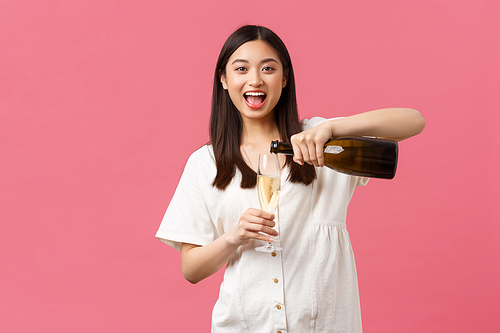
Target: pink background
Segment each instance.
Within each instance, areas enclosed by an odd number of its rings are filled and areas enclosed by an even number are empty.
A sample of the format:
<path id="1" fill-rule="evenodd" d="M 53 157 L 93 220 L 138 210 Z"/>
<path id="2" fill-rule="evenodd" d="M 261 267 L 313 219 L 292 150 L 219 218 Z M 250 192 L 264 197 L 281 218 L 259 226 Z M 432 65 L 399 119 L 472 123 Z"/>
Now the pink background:
<path id="1" fill-rule="evenodd" d="M 211 309 L 217 297 L 221 273 L 193 286 L 182 279 L 179 254 L 153 238 L 190 153 L 207 141 L 212 75 L 218 53 L 226 37 L 238 26 L 249 23 L 266 25 L 276 31 L 288 46 L 295 66 L 300 116 L 343 116 L 382 107 L 401 106 L 416 108 L 424 114 L 429 124 L 421 135 L 401 143 L 399 170 L 394 181 L 372 180 L 367 187 L 358 189 L 349 211 L 348 225 L 357 261 L 365 332 L 497 332 L 500 325 L 499 167 L 500 163 L 500 46 L 499 1 L 485 0 L 282 1 L 254 2 L 217 1 L 32 0 L 0 1 L 0 328 L 1 332 L 209 332 Z"/>

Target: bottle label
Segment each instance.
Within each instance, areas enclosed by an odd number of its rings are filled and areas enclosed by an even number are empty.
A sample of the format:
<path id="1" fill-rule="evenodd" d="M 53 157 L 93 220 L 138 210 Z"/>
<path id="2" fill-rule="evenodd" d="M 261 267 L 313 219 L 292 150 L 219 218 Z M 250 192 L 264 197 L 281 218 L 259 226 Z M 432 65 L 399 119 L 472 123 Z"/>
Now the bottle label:
<path id="1" fill-rule="evenodd" d="M 340 146 L 332 145 L 334 146 L 327 146 L 324 150 L 325 153 L 339 154 L 345 150 Z"/>

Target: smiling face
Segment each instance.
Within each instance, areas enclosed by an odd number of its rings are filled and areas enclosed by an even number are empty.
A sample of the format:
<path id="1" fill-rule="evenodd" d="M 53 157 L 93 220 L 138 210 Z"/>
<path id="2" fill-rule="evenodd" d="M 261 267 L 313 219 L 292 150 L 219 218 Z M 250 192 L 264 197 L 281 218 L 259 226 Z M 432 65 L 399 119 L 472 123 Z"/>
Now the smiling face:
<path id="1" fill-rule="evenodd" d="M 261 40 L 248 41 L 242 45 L 231 55 L 225 69 L 225 73 L 221 73 L 220 79 L 224 89 L 228 91 L 230 97 L 233 103 L 240 112 L 243 121 L 247 121 L 251 119 L 257 119 L 262 120 L 273 119 L 273 111 L 280 98 L 282 90 L 286 85 L 286 79 L 283 73 L 283 67 L 276 51 L 265 42 Z"/>

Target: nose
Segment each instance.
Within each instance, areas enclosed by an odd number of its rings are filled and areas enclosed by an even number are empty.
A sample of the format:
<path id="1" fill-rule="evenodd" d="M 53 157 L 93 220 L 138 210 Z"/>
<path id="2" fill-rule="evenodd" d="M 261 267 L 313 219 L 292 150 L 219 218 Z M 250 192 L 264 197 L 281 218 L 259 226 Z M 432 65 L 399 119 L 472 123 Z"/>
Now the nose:
<path id="1" fill-rule="evenodd" d="M 260 74 L 260 71 L 256 70 L 255 71 L 251 71 L 249 75 L 248 82 L 250 86 L 257 87 L 263 84 L 263 81 Z"/>

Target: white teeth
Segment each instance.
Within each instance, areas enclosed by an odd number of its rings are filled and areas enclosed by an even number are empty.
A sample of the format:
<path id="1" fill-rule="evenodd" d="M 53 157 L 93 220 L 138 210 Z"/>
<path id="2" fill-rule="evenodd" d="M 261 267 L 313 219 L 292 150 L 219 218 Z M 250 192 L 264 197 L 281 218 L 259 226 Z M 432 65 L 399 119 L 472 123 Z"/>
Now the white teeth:
<path id="1" fill-rule="evenodd" d="M 246 93 L 245 94 L 245 95 L 252 96 L 265 96 L 266 94 L 262 92 L 248 92 Z"/>

